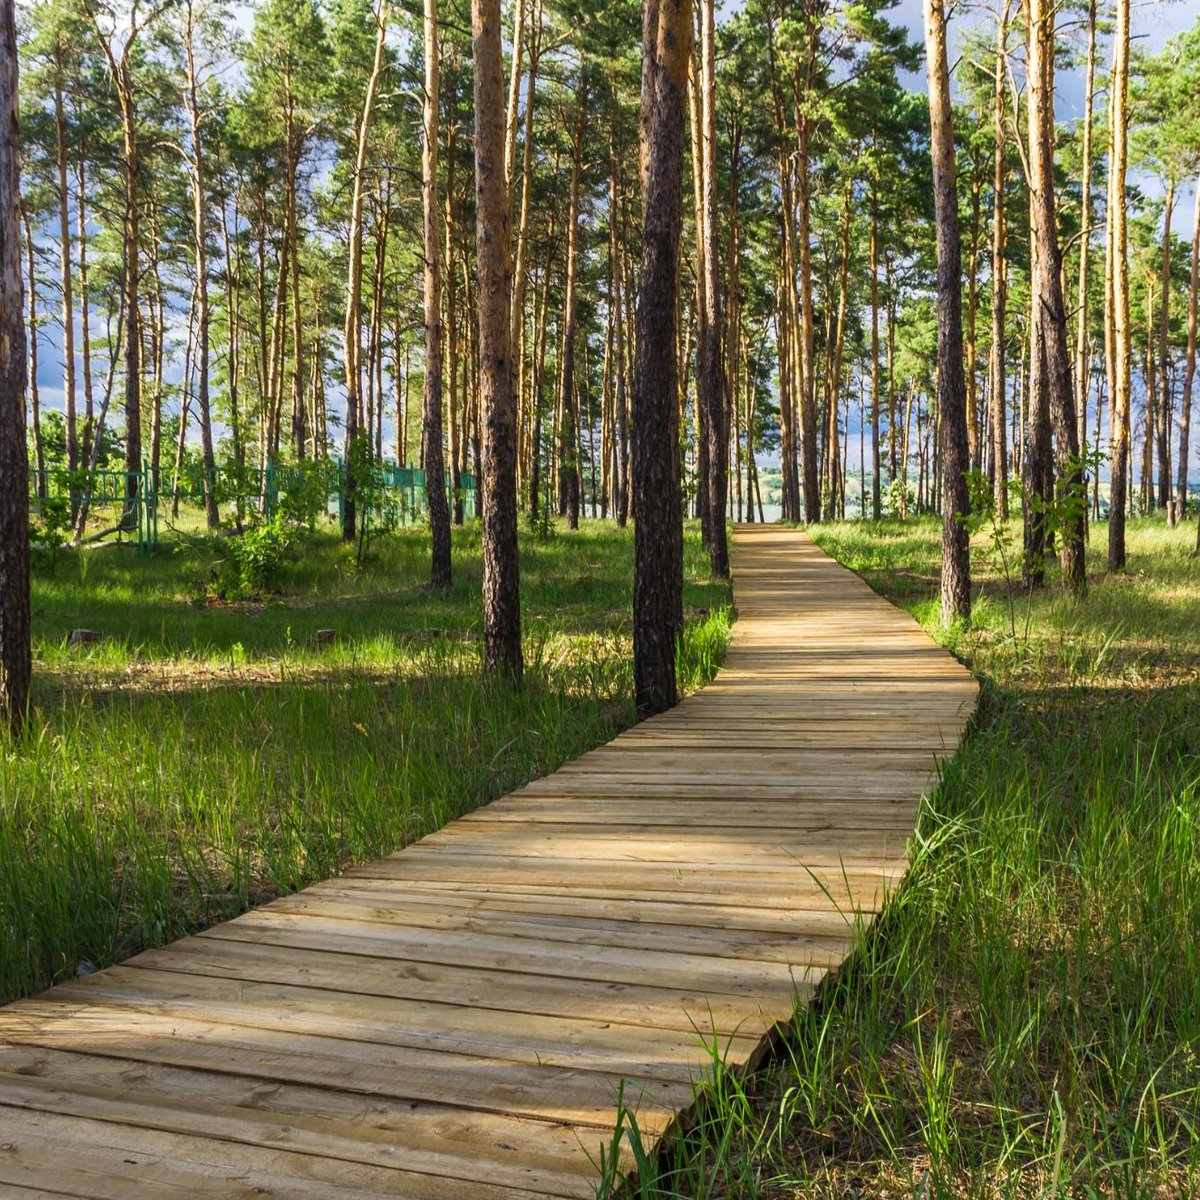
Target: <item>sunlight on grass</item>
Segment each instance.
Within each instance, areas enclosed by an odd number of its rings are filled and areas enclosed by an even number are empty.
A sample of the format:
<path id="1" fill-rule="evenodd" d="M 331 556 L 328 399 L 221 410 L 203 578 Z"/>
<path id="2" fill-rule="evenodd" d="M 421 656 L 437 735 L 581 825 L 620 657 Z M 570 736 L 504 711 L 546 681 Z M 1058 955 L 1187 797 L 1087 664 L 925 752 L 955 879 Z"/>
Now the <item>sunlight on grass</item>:
<path id="1" fill-rule="evenodd" d="M 528 676 L 520 689 L 484 679 L 479 669 L 479 539 L 475 529 L 456 530 L 456 584 L 446 596 L 429 591 L 426 537 L 419 528 L 387 540 L 361 575 L 335 537 L 318 534 L 288 563 L 277 593 L 238 606 L 197 603 L 220 542 L 144 558 L 122 548 L 69 556 L 35 581 L 36 711 L 27 743 L 0 748 L 0 1002 L 159 943 L 341 870 L 345 864 L 385 854 L 604 741 L 633 721 L 630 633 L 632 531 L 589 522 L 581 531 L 522 546 L 522 596 Z M 683 687 L 694 690 L 712 677 L 725 651 L 731 618 L 728 584 L 710 582 L 697 530 L 688 530 L 688 626 L 679 657 Z M 65 633 L 81 625 L 104 635 L 97 646 L 68 648 Z M 319 649 L 312 636 L 321 627 L 337 630 L 336 643 Z"/>

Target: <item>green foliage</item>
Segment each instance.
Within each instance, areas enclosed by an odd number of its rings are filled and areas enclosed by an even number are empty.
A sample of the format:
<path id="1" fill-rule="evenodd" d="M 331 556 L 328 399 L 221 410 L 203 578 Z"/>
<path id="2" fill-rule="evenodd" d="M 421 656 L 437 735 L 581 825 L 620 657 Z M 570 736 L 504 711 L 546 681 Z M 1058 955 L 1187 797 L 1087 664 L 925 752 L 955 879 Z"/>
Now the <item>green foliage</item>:
<path id="1" fill-rule="evenodd" d="M 916 492 L 906 478 L 897 477 L 890 480 L 884 495 L 884 508 L 887 515 L 891 517 L 901 517 L 915 507 Z"/>
<path id="2" fill-rule="evenodd" d="M 238 599 L 261 594 L 273 588 L 277 582 L 294 534 L 293 527 L 282 512 L 247 529 L 242 537 L 231 542 L 234 575 L 220 593 L 223 599 Z"/>
<path id="3" fill-rule="evenodd" d="M 353 494 L 357 510 L 357 534 L 355 544 L 355 566 L 360 571 L 367 559 L 370 548 L 381 537 L 394 532 L 401 526 L 404 515 L 404 500 L 400 493 L 389 486 L 382 466 L 375 462 L 369 436 L 360 431 L 349 447 L 345 469 L 347 495 Z"/>
<path id="4" fill-rule="evenodd" d="M 69 539 L 71 532 L 71 508 L 70 493 L 66 471 L 55 471 L 53 475 L 62 477 L 53 480 L 46 496 L 39 498 L 31 508 L 29 534 L 32 563 L 36 565 L 42 562 L 53 574 L 58 564 L 59 552 Z"/>

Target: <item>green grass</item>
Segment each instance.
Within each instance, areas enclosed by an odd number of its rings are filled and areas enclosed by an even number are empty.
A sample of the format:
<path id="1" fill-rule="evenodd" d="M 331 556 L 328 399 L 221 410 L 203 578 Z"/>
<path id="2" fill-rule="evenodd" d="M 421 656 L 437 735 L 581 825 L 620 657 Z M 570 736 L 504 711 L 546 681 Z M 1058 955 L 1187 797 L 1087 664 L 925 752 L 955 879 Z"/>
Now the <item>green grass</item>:
<path id="1" fill-rule="evenodd" d="M 385 539 L 362 573 L 332 533 L 319 533 L 298 543 L 272 594 L 252 603 L 213 605 L 201 601 L 217 560 L 228 551 L 220 541 L 190 540 L 145 557 L 124 546 L 63 553 L 53 573 L 41 568 L 34 581 L 36 708 L 26 740 L 0 746 L 0 1002 L 154 945 L 398 847 L 604 741 L 633 720 L 630 651 L 632 533 L 596 522 L 543 541 L 522 540 L 522 589 L 527 677 L 521 689 L 486 680 L 479 669 L 480 555 L 478 528 L 455 530 L 455 586 L 444 596 L 429 591 L 426 534 L 418 527 Z M 730 618 L 728 586 L 711 583 L 696 529 L 686 539 L 688 625 L 681 653 L 682 684 L 693 689 L 711 675 L 725 650 Z M 105 639 L 91 648 L 67 648 L 66 633 L 77 626 L 96 630 Z M 336 645 L 319 650 L 311 635 L 324 627 L 338 630 Z"/>
<path id="2" fill-rule="evenodd" d="M 943 633 L 936 628 L 939 530 L 933 522 L 838 525 L 814 531 L 822 545 L 919 618 L 979 672 L 985 684 L 974 725 L 922 811 L 907 881 L 845 967 L 794 1020 L 784 1048 L 771 1065 L 747 1081 L 734 1078 L 712 1053 L 713 1090 L 700 1106 L 696 1125 L 661 1163 L 647 1166 L 637 1192 L 644 1197 L 1183 1197 L 1200 1192 L 1200 615 L 1196 602 L 1200 563 L 1189 555 L 1195 527 L 1172 531 L 1149 520 L 1131 524 L 1129 573 L 1103 575 L 1104 527 L 1093 530 L 1088 597 L 1068 600 L 1052 585 L 1033 597 L 1027 637 L 1011 638 L 1006 588 L 984 570 L 972 626 Z M 1022 631 L 1026 598 L 1014 595 Z"/>

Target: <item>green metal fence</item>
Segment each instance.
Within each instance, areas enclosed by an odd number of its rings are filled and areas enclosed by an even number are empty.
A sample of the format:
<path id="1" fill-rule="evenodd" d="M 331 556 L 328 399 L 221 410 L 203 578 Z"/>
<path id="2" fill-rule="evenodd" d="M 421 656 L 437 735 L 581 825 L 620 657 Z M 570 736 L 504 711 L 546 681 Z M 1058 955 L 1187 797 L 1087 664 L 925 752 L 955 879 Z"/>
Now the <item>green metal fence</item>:
<path id="1" fill-rule="evenodd" d="M 104 470 L 68 472 L 63 466 L 29 470 L 30 508 L 74 524 L 81 510 L 86 508 L 87 524 L 83 536 L 88 541 L 110 536 L 126 537 L 144 551 L 158 544 L 160 520 L 176 521 L 190 513 L 199 522 L 211 494 L 223 522 L 273 516 L 288 497 L 308 489 L 323 497 L 327 514 L 343 521 L 346 497 L 346 469 L 341 459 L 310 463 L 238 467 L 229 463 L 208 471 L 192 465 L 177 473 L 160 469 L 157 481 L 147 462 L 140 471 Z M 376 492 L 386 497 L 400 524 L 414 524 L 428 512 L 425 471 L 388 462 L 369 464 L 370 478 L 358 480 L 358 491 L 364 496 Z M 457 492 L 447 471 L 444 482 L 450 505 L 461 502 L 467 519 L 476 515 L 476 482 L 473 475 L 461 474 Z"/>

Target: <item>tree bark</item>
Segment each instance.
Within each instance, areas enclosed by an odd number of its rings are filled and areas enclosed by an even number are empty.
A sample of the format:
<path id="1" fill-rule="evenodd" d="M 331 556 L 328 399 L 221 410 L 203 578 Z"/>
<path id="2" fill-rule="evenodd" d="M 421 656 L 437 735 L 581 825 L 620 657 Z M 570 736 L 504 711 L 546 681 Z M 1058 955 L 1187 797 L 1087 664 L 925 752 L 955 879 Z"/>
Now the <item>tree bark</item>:
<path id="1" fill-rule="evenodd" d="M 504 177 L 504 103 L 499 0 L 472 0 L 474 72 L 479 395 L 482 435 L 484 664 L 487 671 L 519 679 L 523 670 L 521 639 L 516 480 L 516 419 L 511 349 L 512 268 L 510 234 L 510 204 Z"/>
<path id="2" fill-rule="evenodd" d="M 1002 520 L 1008 518 L 1008 455 L 1006 417 L 1006 324 L 1007 282 L 1005 194 L 1006 180 L 1005 86 L 1009 12 L 1009 0 L 1005 1 L 998 24 L 993 87 L 993 215 L 992 248 L 992 321 L 989 378 L 991 461 L 994 507 Z"/>
<path id="3" fill-rule="evenodd" d="M 1088 0 L 1088 44 L 1086 61 L 1084 118 L 1081 153 L 1081 200 L 1080 257 L 1077 294 L 1076 377 L 1077 415 L 1079 426 L 1078 442 L 1082 449 L 1086 442 L 1088 397 L 1090 392 L 1089 313 L 1089 280 L 1092 209 L 1092 133 L 1096 52 L 1097 0 Z"/>
<path id="4" fill-rule="evenodd" d="M 1172 500 L 1169 457 L 1170 433 L 1170 410 L 1169 339 L 1171 270 L 1171 229 L 1175 196 L 1175 181 L 1169 179 L 1164 206 L 1164 219 L 1161 258 L 1160 292 L 1161 296 L 1158 356 L 1159 379 L 1157 425 L 1156 433 L 1158 464 L 1158 506 L 1167 510 L 1168 525 L 1174 526 L 1176 520 Z"/>
<path id="5" fill-rule="evenodd" d="M 697 398 L 705 413 L 705 437 L 707 522 L 711 570 L 714 577 L 728 577 L 729 565 L 726 529 L 726 510 L 728 491 L 728 431 L 724 400 L 725 388 L 719 286 L 719 235 L 715 113 L 716 105 L 714 0 L 700 0 L 700 69 L 699 74 L 701 207 L 702 225 L 697 238 L 703 243 L 702 268 L 705 283 L 701 291 L 702 310 L 699 321 Z"/>
<path id="6" fill-rule="evenodd" d="M 450 513 L 444 481 L 441 274 L 437 184 L 439 141 L 440 74 L 437 0 L 424 0 L 424 40 L 425 72 L 423 112 L 422 194 L 424 253 L 424 375 L 422 421 L 422 439 L 425 449 L 425 483 L 431 535 L 431 585 L 436 588 L 449 587 L 452 572 Z"/>
<path id="7" fill-rule="evenodd" d="M 586 111 L 586 86 L 580 81 L 576 120 L 571 136 L 572 155 L 567 224 L 568 239 L 563 322 L 563 338 L 559 404 L 560 420 L 558 431 L 560 515 L 565 515 L 569 529 L 578 529 L 580 505 L 580 487 L 579 408 L 575 385 L 576 365 L 575 356 L 580 203 L 583 145 Z"/>
<path id="8" fill-rule="evenodd" d="M 881 380 L 879 311 L 879 231 L 877 186 L 872 182 L 871 196 L 870 243 L 871 371 L 870 389 L 871 393 L 871 453 L 872 469 L 871 510 L 872 520 L 879 521 L 882 516 L 880 422 Z"/>
<path id="9" fill-rule="evenodd" d="M 141 323 L 139 307 L 140 259 L 140 153 L 138 123 L 132 75 L 132 61 L 140 29 L 136 6 L 132 10 L 130 27 L 119 57 L 101 29 L 95 11 L 89 8 L 88 14 L 101 49 L 107 60 L 121 115 L 124 198 L 122 302 L 125 328 L 125 348 L 124 361 L 126 502 L 121 524 L 127 528 L 137 523 L 138 476 L 142 469 L 141 406 Z"/>
<path id="10" fill-rule="evenodd" d="M 1060 557 L 1064 588 L 1075 595 L 1086 589 L 1084 552 L 1086 521 L 1083 474 L 1079 456 L 1078 428 L 1062 281 L 1062 257 L 1058 241 L 1053 178 L 1054 119 L 1053 104 L 1053 58 L 1055 38 L 1053 6 L 1046 0 L 1029 0 L 1030 173 L 1031 213 L 1036 243 L 1035 285 L 1036 309 L 1035 330 L 1039 332 L 1049 410 L 1057 445 L 1059 488 L 1061 495 L 1075 497 L 1074 507 L 1065 511 L 1060 540 Z"/>
<path id="11" fill-rule="evenodd" d="M 20 232 L 20 153 L 18 59 L 14 0 L 0 0 L 0 725 L 6 726 L 14 737 L 21 733 L 27 713 L 31 672 L 28 491 L 25 408 L 26 342 L 23 320 L 22 270 Z"/>
<path id="12" fill-rule="evenodd" d="M 1111 415 L 1110 496 L 1108 566 L 1111 571 L 1123 570 L 1126 562 L 1125 517 L 1129 455 L 1130 361 L 1129 296 L 1125 194 L 1127 166 L 1128 86 L 1130 23 L 1130 0 L 1117 0 L 1113 67 L 1109 91 L 1112 126 L 1109 196 L 1111 259 L 1111 326 L 1114 385 L 1111 390 Z"/>
<path id="13" fill-rule="evenodd" d="M 1193 228 L 1191 244 L 1187 346 L 1182 388 L 1177 476 L 1176 511 L 1180 520 L 1186 519 L 1190 449 L 1190 425 L 1196 357 L 1198 304 L 1200 297 L 1200 178 L 1195 185 Z M 1197 547 L 1200 551 L 1200 525 L 1198 525 Z"/>
<path id="14" fill-rule="evenodd" d="M 216 475 L 209 383 L 210 335 L 209 287 L 207 254 L 208 248 L 206 172 L 202 138 L 202 116 L 195 51 L 195 18 L 192 0 L 188 0 L 184 39 L 188 78 L 185 104 L 188 111 L 192 143 L 191 147 L 193 248 L 196 277 L 197 399 L 202 444 L 203 490 L 207 528 L 215 529 L 220 521 L 215 491 Z"/>
<path id="15" fill-rule="evenodd" d="M 64 104 L 63 71 L 63 46 L 60 42 L 55 45 L 54 62 L 55 147 L 59 197 L 60 282 L 62 303 L 64 401 L 67 468 L 73 472 L 79 467 L 73 289 L 69 208 L 67 134 Z"/>
<path id="16" fill-rule="evenodd" d="M 923 0 L 926 42 L 937 249 L 938 333 L 938 389 L 943 477 L 943 516 L 941 610 L 943 624 L 969 617 L 971 606 L 968 535 L 963 522 L 968 502 L 966 475 L 969 460 L 966 421 L 966 388 L 964 375 L 961 299 L 961 245 L 958 221 L 955 158 L 944 0 Z"/>
<path id="17" fill-rule="evenodd" d="M 693 31 L 691 5 L 685 0 L 645 0 L 643 11 L 643 62 L 641 112 L 641 156 L 644 234 L 637 306 L 633 414 L 633 479 L 636 528 L 633 623 L 635 694 L 639 713 L 644 717 L 671 707 L 677 700 L 675 648 L 682 625 L 682 514 L 679 479 L 676 333 L 682 200 L 682 165 L 686 92 Z"/>

